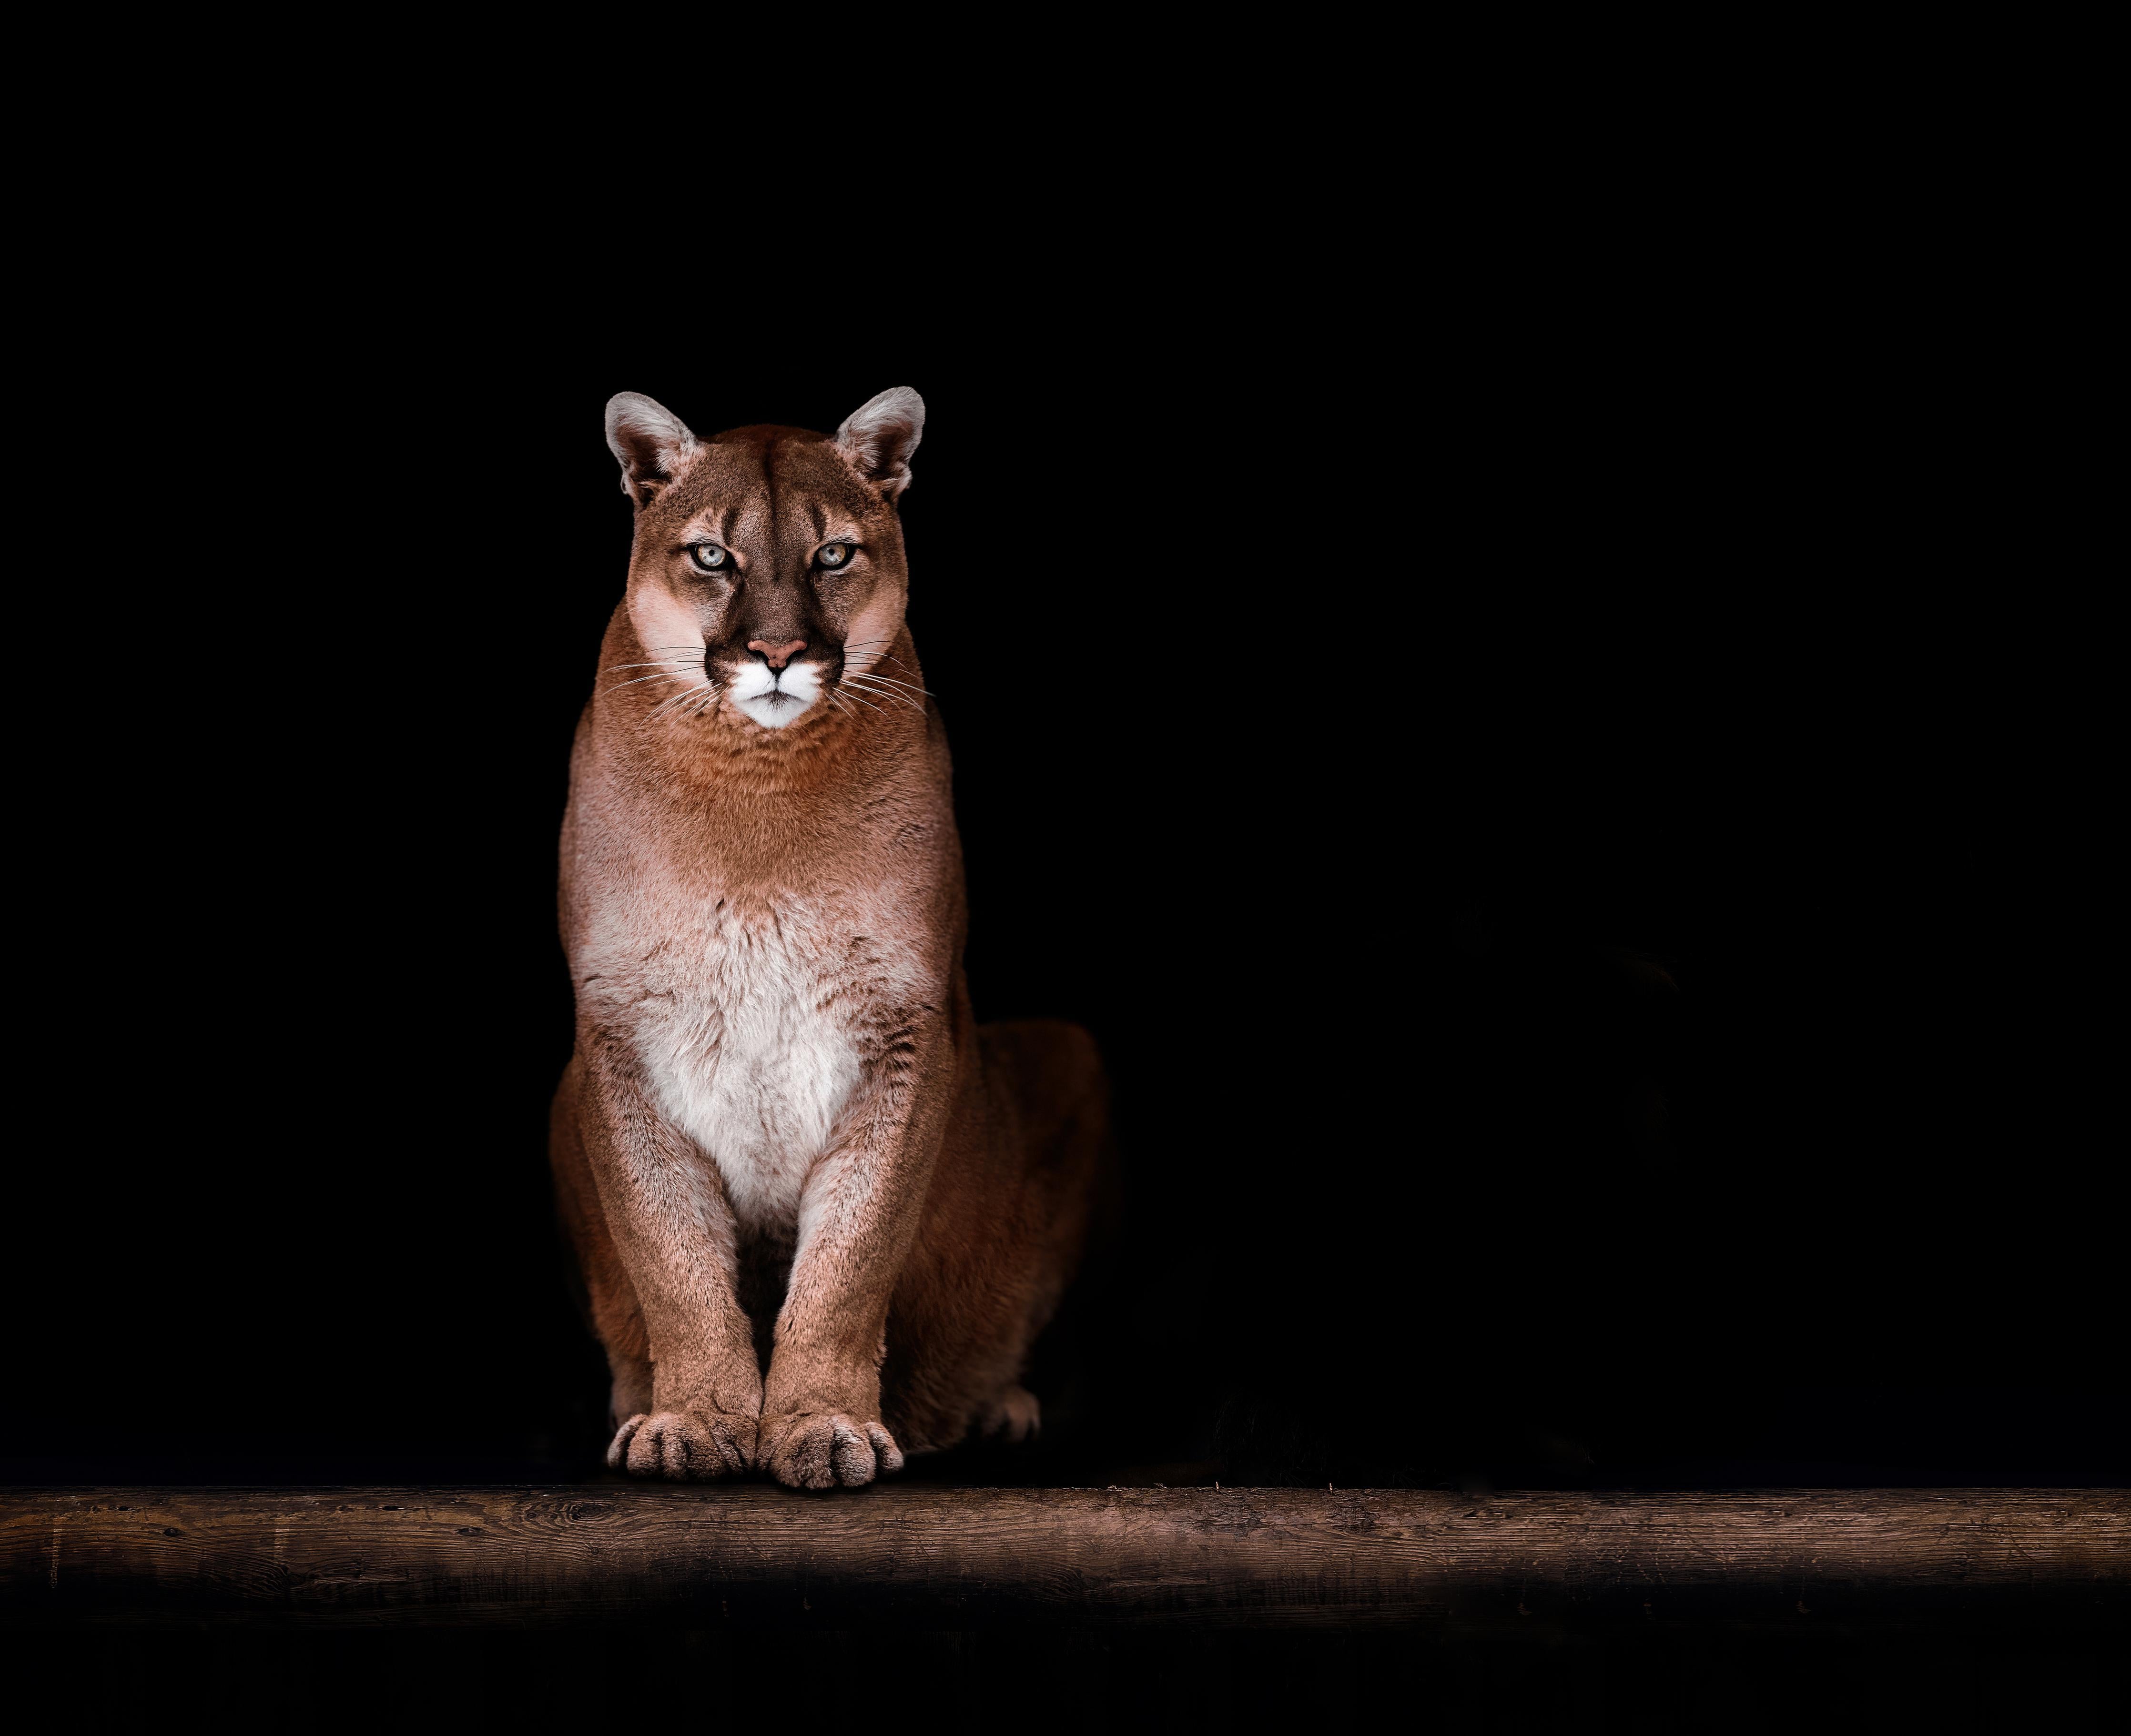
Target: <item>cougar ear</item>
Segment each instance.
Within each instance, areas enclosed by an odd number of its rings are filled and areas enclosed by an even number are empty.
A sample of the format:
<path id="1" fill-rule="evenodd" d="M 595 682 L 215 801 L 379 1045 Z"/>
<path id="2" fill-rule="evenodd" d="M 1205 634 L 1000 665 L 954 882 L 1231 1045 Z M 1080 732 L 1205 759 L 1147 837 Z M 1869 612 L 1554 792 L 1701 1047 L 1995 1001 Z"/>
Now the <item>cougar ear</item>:
<path id="1" fill-rule="evenodd" d="M 910 483 L 909 460 L 920 443 L 925 414 L 923 400 L 913 389 L 898 386 L 879 394 L 846 418 L 838 431 L 836 442 L 846 458 L 860 474 L 879 485 L 889 499 L 896 498 Z"/>
<path id="2" fill-rule="evenodd" d="M 679 418 L 649 397 L 625 391 L 611 399 L 606 409 L 606 441 L 623 469 L 622 487 L 640 509 L 684 470 L 700 447 L 696 437 Z"/>

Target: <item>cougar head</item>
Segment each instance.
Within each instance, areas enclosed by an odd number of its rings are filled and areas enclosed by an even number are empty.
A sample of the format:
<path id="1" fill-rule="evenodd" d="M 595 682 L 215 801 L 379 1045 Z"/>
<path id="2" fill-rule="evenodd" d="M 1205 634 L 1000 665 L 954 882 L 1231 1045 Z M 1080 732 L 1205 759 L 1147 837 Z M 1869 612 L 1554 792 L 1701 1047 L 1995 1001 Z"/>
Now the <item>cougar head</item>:
<path id="1" fill-rule="evenodd" d="M 648 670 L 617 672 L 658 699 L 653 712 L 683 723 L 783 729 L 859 699 L 858 683 L 884 696 L 904 672 L 874 673 L 903 629 L 907 577 L 897 508 L 922 429 L 924 404 L 915 390 L 902 386 L 879 394 L 852 414 L 833 436 L 778 426 L 745 426 L 702 440 L 658 403 L 636 393 L 620 393 L 606 406 L 606 435 L 637 512 L 626 605 Z"/>

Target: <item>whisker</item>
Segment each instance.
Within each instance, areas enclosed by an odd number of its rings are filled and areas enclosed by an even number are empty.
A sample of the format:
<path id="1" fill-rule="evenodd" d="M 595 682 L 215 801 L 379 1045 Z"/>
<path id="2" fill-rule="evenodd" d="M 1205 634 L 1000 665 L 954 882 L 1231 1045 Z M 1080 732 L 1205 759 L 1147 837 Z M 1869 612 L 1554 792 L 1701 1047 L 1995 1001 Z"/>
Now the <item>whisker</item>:
<path id="1" fill-rule="evenodd" d="M 868 673 L 850 676 L 853 681 L 874 686 L 881 691 L 893 691 L 901 694 L 914 694 L 931 697 L 930 691 L 909 683 Z"/>
<path id="2" fill-rule="evenodd" d="M 683 678 L 681 675 L 668 672 L 635 678 L 629 681 L 614 684 L 600 691 L 603 692 L 613 692 L 630 686 L 655 681 L 677 681 Z"/>
<path id="3" fill-rule="evenodd" d="M 716 690 L 714 684 L 705 682 L 689 687 L 678 695 L 669 696 L 647 715 L 644 721 L 648 723 L 676 710 L 685 702 L 698 695 L 707 692 L 715 696 Z"/>
<path id="4" fill-rule="evenodd" d="M 862 678 L 882 682 L 929 697 L 935 696 L 930 691 L 916 683 L 883 676 L 873 672 L 867 672 Z"/>
<path id="5" fill-rule="evenodd" d="M 891 704 L 898 705 L 914 710 L 919 709 L 906 698 L 901 696 L 889 694 L 879 690 L 873 690 L 875 697 L 884 700 Z M 853 696 L 859 696 L 855 691 Z M 868 702 L 861 699 L 862 703 Z"/>

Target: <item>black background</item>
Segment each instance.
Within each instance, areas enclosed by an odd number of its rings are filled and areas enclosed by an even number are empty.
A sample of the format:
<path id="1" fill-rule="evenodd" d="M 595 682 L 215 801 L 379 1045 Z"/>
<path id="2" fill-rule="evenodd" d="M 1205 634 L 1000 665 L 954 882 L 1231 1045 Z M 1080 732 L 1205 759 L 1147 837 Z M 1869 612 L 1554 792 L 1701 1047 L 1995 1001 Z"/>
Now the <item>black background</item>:
<path id="1" fill-rule="evenodd" d="M 886 385 L 916 385 L 930 414 L 905 510 L 917 645 L 954 744 L 979 1016 L 1064 1015 L 1094 1030 L 1113 1071 L 1128 1185 L 1123 1234 L 1037 1365 L 1051 1426 L 1041 1449 L 917 1463 L 911 1475 L 1034 1480 L 1582 1485 L 2120 1481 L 2125 1466 L 2111 1283 L 2121 1231 L 2113 1050 L 2091 998 L 2121 973 L 2086 695 L 2042 663 L 2082 629 L 2036 600 L 2068 558 L 2041 503 L 2064 485 L 1988 357 L 1947 361 L 1961 313 L 1858 275 L 1836 285 L 1741 248 L 1688 275 L 1638 269 L 1634 242 L 1463 292 L 1332 259 L 1309 297 L 1262 275 L 983 277 L 787 308 L 781 291 L 716 274 L 596 294 L 543 252 L 473 269 L 306 254 L 226 294 L 116 292 L 54 358 L 65 410 L 31 469 L 49 491 L 16 849 L 37 888 L 22 919 L 7 1479 L 227 1480 L 593 1475 L 605 1374 L 568 1299 L 547 1199 L 544 1117 L 571 1033 L 552 891 L 569 739 L 625 569 L 630 517 L 599 427 L 612 391 L 649 392 L 703 431 L 760 420 L 826 428 Z"/>

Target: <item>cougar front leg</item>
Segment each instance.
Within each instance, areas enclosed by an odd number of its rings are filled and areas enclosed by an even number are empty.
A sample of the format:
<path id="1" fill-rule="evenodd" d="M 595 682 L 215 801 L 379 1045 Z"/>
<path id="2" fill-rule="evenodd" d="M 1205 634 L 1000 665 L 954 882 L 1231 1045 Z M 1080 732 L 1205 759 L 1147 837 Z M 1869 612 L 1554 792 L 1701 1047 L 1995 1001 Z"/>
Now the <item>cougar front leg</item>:
<path id="1" fill-rule="evenodd" d="M 797 1247 L 766 1384 L 758 1456 L 778 1480 L 791 1486 L 821 1489 L 863 1485 L 902 1467 L 904 1457 L 881 1420 L 879 1372 L 889 1301 L 917 1230 L 954 1090 L 955 1050 L 943 1021 L 936 1021 L 893 1042 L 848 1136 L 816 1164 L 802 1193 Z"/>
<path id="2" fill-rule="evenodd" d="M 640 1307 L 652 1370 L 649 1410 L 622 1418 L 607 1455 L 609 1466 L 642 1476 L 699 1480 L 740 1475 L 754 1462 L 763 1389 L 749 1325 L 735 1295 L 736 1242 L 731 1212 L 718 1175 L 689 1140 L 666 1124 L 647 1098 L 618 1044 L 587 1055 L 580 1045 L 584 1066 L 582 1125 L 601 1212 Z"/>

